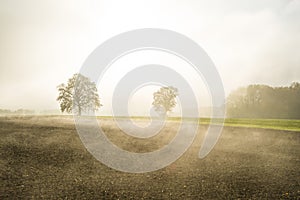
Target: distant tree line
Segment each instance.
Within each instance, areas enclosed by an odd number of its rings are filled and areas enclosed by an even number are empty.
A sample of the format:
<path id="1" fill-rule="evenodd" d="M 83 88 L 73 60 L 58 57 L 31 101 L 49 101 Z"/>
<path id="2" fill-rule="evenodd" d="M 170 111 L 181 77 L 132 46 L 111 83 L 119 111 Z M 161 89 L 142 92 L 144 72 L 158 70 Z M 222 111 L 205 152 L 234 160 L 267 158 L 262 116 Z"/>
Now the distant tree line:
<path id="1" fill-rule="evenodd" d="M 234 91 L 228 96 L 226 104 L 227 112 L 227 117 L 236 118 L 272 118 L 295 119 L 300 119 L 300 83 L 294 81 L 290 86 L 286 87 L 272 87 L 265 85 L 250 85 L 246 87 L 242 87 Z"/>
<path id="2" fill-rule="evenodd" d="M 34 110 L 24 109 L 19 109 L 14 111 L 7 109 L 0 109 L 0 115 L 15 115 L 13 114 L 18 115 L 30 115 L 35 114 L 35 111 Z"/>

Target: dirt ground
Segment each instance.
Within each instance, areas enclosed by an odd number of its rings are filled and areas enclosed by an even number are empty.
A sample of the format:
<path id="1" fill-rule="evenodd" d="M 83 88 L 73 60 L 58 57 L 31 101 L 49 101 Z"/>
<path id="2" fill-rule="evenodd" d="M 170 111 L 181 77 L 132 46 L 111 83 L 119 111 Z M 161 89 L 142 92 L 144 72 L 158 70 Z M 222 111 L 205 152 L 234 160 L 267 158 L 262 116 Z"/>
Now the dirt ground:
<path id="1" fill-rule="evenodd" d="M 201 126 L 198 135 L 193 144 L 184 155 L 170 166 L 154 172 L 135 174 L 120 172 L 107 167 L 98 161 L 85 149 L 80 140 L 71 117 L 0 117 L 0 199 L 300 199 L 300 132 L 295 132 L 250 128 L 225 127 L 217 144 L 211 153 L 204 159 L 199 159 L 198 154 L 207 126 Z M 103 120 L 103 129 L 112 142 L 124 149 L 135 152 L 144 152 L 158 149 L 169 142 L 172 137 L 178 123 L 172 122 L 156 136 L 150 139 L 135 139 L 124 134 L 108 120 Z"/>

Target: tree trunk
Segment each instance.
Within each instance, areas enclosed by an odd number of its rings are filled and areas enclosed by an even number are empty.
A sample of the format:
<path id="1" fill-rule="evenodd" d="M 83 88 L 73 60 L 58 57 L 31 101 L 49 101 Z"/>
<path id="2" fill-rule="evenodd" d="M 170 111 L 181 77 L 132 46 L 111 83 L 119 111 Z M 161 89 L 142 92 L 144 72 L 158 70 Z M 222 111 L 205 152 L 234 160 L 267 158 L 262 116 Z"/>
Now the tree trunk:
<path id="1" fill-rule="evenodd" d="M 81 106 L 78 106 L 78 115 L 81 116 Z"/>

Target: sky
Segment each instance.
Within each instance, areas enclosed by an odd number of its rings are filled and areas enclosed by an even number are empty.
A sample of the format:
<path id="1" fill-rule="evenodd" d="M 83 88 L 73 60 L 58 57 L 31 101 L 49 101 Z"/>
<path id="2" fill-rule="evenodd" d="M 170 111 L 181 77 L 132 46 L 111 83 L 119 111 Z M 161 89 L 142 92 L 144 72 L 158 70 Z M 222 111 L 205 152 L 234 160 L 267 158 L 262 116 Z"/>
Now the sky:
<path id="1" fill-rule="evenodd" d="M 230 0 L 226 1 L 218 0 L 205 1 L 187 0 L 154 0 L 150 1 L 138 0 L 117 1 L 113 0 L 71 0 L 0 0 L 0 89 L 1 93 L 0 104 L 0 109 L 15 109 L 22 108 L 39 110 L 52 109 L 60 109 L 56 98 L 58 94 L 56 86 L 64 82 L 80 69 L 84 61 L 93 50 L 103 42 L 112 37 L 123 32 L 141 28 L 160 28 L 172 30 L 185 35 L 200 45 L 207 53 L 214 63 L 222 79 L 226 95 L 238 87 L 250 84 L 267 84 L 273 86 L 284 86 L 289 85 L 294 81 L 300 81 L 300 0 Z M 126 69 L 143 64 L 156 63 L 162 63 L 183 69 L 179 72 L 184 74 L 194 87 L 203 88 L 195 94 L 201 101 L 201 106 L 210 106 L 209 94 L 202 79 L 195 78 L 192 71 L 186 70 L 187 66 L 174 56 L 166 55 L 161 52 L 141 52 L 134 55 L 129 55 L 117 62 L 98 85 L 99 94 L 103 105 L 101 112 L 108 114 L 111 109 L 111 94 L 119 78 L 126 73 Z M 129 103 L 131 112 L 139 114 L 147 112 L 149 104 L 151 104 L 153 91 L 157 90 L 158 86 L 148 86 L 135 93 Z M 118 66 L 122 66 L 124 70 L 119 70 Z"/>

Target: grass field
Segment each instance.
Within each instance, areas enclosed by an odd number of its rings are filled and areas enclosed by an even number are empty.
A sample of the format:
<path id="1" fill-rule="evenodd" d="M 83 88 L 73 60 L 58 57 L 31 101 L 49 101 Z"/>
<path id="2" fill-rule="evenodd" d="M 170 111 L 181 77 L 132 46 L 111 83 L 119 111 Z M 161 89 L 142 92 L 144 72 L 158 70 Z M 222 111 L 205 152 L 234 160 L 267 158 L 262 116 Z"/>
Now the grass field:
<path id="1" fill-rule="evenodd" d="M 248 127 L 261 128 L 268 129 L 283 130 L 296 131 L 300 131 L 300 120 L 296 120 L 278 119 L 233 119 L 229 118 L 231 119 L 225 119 L 224 124 L 225 126 L 242 127 Z M 208 118 L 201 118 L 200 120 L 200 124 L 208 124 L 210 123 L 210 119 Z"/>
<path id="2" fill-rule="evenodd" d="M 199 159 L 198 154 L 209 119 L 203 119 L 196 138 L 192 145 L 184 155 L 170 166 L 154 172 L 139 174 L 133 174 L 120 172 L 107 167 L 95 159 L 87 151 L 81 142 L 76 131 L 72 116 L 30 116 L 26 117 L 0 117 L 0 156 L 0 199 L 157 199 L 300 199 L 300 140 L 299 121 L 287 120 L 255 120 L 227 119 L 221 137 L 212 152 L 205 159 Z M 177 129 L 179 125 L 177 119 L 170 120 L 159 134 L 149 139 L 140 139 L 129 136 L 120 131 L 110 118 L 100 118 L 100 123 L 108 138 L 116 145 L 126 150 L 134 152 L 146 152 L 158 149 L 169 143 Z"/>
<path id="3" fill-rule="evenodd" d="M 279 119 L 259 119 L 235 118 L 237 119 L 231 118 L 225 118 L 224 122 L 224 126 L 243 127 L 261 128 L 268 129 L 282 130 L 295 131 L 300 131 L 300 120 Z M 192 121 L 198 121 L 200 125 L 201 124 L 202 124 L 206 125 L 211 123 L 211 119 L 209 118 L 204 118 L 196 119 L 190 118 L 192 119 L 186 119 Z M 145 117 L 132 117 L 133 120 L 149 120 L 149 118 Z M 172 117 L 168 120 L 175 121 L 180 121 L 181 119 L 177 117 Z M 215 119 L 215 124 L 219 124 L 224 121 L 220 119 Z M 112 119 L 112 117 L 97 117 L 100 119 Z"/>

